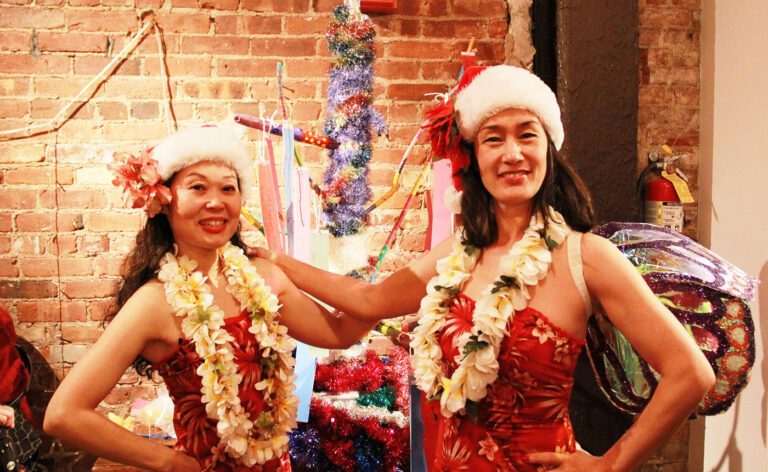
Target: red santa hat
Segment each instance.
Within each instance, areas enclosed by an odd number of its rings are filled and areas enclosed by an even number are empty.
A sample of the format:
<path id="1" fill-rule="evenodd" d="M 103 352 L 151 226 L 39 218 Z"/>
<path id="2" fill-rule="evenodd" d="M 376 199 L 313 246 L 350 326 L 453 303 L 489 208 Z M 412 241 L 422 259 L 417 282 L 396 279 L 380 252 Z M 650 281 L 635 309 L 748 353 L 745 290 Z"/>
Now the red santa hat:
<path id="1" fill-rule="evenodd" d="M 427 113 L 429 123 L 425 126 L 435 159 L 446 158 L 451 160 L 454 177 L 454 183 L 457 188 L 461 187 L 459 172 L 469 166 L 469 156 L 459 143 L 462 139 L 468 143 L 472 143 L 481 125 L 494 114 L 509 108 L 526 109 L 536 114 L 556 148 L 560 149 L 564 139 L 564 131 L 560 116 L 560 110 L 555 94 L 541 79 L 526 69 L 507 65 L 475 66 L 467 68 L 460 79 L 454 98 L 444 103 Z"/>
<path id="2" fill-rule="evenodd" d="M 560 110 L 555 94 L 540 78 L 523 68 L 506 65 L 499 65 L 490 67 L 470 67 L 464 73 L 459 84 L 454 106 L 456 113 L 458 129 L 463 139 L 471 143 L 483 122 L 495 114 L 506 109 L 515 108 L 528 110 L 537 115 L 548 135 L 558 150 L 561 148 L 564 138 L 564 131 L 560 116 Z"/>

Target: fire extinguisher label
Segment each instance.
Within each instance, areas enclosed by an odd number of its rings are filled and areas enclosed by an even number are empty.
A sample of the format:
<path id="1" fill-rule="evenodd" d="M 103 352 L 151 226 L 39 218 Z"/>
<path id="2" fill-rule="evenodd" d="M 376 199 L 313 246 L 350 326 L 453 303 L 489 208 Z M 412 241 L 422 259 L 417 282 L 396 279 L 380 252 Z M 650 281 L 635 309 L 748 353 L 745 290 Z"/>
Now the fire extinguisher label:
<path id="1" fill-rule="evenodd" d="M 684 217 L 683 205 L 678 202 L 645 201 L 644 222 L 655 224 L 682 233 Z"/>

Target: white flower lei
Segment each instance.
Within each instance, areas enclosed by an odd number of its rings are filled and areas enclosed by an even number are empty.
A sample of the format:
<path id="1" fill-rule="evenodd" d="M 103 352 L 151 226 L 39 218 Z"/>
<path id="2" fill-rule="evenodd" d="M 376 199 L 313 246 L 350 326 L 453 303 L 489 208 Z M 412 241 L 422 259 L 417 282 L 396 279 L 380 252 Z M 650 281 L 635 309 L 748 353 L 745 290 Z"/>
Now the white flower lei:
<path id="1" fill-rule="evenodd" d="M 287 329 L 278 323 L 279 302 L 240 248 L 228 243 L 217 251 L 222 259 L 229 292 L 240 302 L 241 308 L 248 311 L 251 325 L 248 329 L 258 341 L 262 358 L 262 380 L 255 385 L 256 389 L 264 391 L 265 410 L 256 418 L 251 418 L 241 405 L 238 393 L 242 377 L 238 372 L 231 343 L 234 339 L 223 327 L 225 314 L 213 304 L 213 296 L 202 273 L 195 270 L 197 262 L 166 252 L 157 277 L 164 283 L 167 300 L 177 315 L 183 317 L 182 330 L 185 337 L 194 340 L 196 351 L 202 361 L 196 372 L 202 379 L 201 400 L 205 405 L 207 416 L 217 421 L 217 433 L 221 440 L 220 445 L 229 456 L 247 467 L 264 463 L 283 454 L 288 448 L 288 434 L 296 424 L 297 399 L 294 395 L 293 352 L 296 343 L 287 336 Z"/>
<path id="2" fill-rule="evenodd" d="M 427 295 L 422 299 L 419 312 L 419 321 L 410 345 L 413 350 L 412 360 L 416 385 L 431 398 L 440 397 L 442 415 L 448 417 L 464 409 L 468 400 L 475 403 L 487 396 L 487 387 L 497 379 L 499 367 L 498 357 L 501 340 L 508 334 L 507 325 L 516 310 L 524 310 L 530 298 L 528 286 L 534 286 L 546 276 L 552 259 L 551 250 L 560 245 L 570 233 L 570 229 L 560 214 L 550 207 L 547 229 L 545 235 L 543 218 L 535 214 L 522 237 L 500 261 L 500 276 L 483 290 L 473 312 L 473 325 L 470 331 L 461 335 L 458 340 L 457 368 L 448 379 L 445 374 L 446 367 L 441 363 L 442 353 L 437 337 L 444 326 L 449 307 L 448 301 L 462 290 L 464 283 L 469 279 L 482 251 L 465 244 L 457 237 L 450 255 L 437 262 L 437 275 L 427 284 Z"/>

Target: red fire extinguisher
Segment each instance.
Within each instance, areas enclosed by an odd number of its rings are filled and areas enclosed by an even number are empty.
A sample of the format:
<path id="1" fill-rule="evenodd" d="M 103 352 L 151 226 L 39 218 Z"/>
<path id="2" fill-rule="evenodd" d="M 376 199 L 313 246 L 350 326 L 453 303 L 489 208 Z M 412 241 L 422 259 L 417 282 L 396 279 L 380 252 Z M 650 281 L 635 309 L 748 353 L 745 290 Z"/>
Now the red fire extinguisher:
<path id="1" fill-rule="evenodd" d="M 643 221 L 670 229 L 682 233 L 684 217 L 683 202 L 671 178 L 680 179 L 677 184 L 685 185 L 685 177 L 672 163 L 680 157 L 671 155 L 671 151 L 665 146 L 666 156 L 660 157 L 654 153 L 649 156 L 650 163 L 642 173 L 638 182 L 638 193 L 642 193 L 643 205 Z M 663 172 L 668 178 L 662 177 Z"/>

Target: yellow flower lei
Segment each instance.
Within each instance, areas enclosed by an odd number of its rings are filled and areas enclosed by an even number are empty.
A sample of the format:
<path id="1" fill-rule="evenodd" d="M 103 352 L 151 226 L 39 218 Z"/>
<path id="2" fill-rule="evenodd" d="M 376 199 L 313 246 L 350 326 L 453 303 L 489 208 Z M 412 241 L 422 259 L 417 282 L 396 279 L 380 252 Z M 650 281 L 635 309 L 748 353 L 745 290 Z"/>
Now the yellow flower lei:
<path id="1" fill-rule="evenodd" d="M 413 350 L 412 362 L 417 386 L 431 398 L 440 397 L 442 415 L 448 417 L 464 409 L 468 401 L 476 402 L 487 396 L 487 387 L 497 379 L 499 367 L 498 356 L 501 342 L 508 333 L 507 326 L 515 311 L 525 309 L 530 298 L 528 286 L 534 286 L 546 276 L 552 259 L 551 251 L 566 239 L 570 231 L 562 216 L 550 207 L 546 234 L 543 219 L 538 215 L 533 216 L 523 236 L 500 261 L 500 276 L 483 290 L 473 312 L 473 325 L 470 331 L 461 335 L 458 340 L 457 368 L 450 377 L 446 377 L 438 335 L 444 327 L 449 308 L 448 301 L 462 290 L 464 283 L 469 279 L 482 251 L 467 245 L 457 237 L 450 255 L 437 262 L 437 275 L 427 284 L 427 295 L 422 299 L 419 312 L 419 322 L 410 345 Z"/>
<path id="2" fill-rule="evenodd" d="M 262 380 L 255 385 L 256 389 L 264 391 L 265 409 L 257 418 L 251 418 L 241 405 L 238 393 L 243 376 L 238 373 L 231 344 L 234 339 L 223 327 L 225 314 L 213 304 L 213 296 L 202 273 L 195 270 L 197 263 L 183 256 L 178 258 L 170 252 L 164 255 L 158 277 L 164 284 L 167 299 L 177 316 L 183 317 L 182 330 L 185 337 L 194 340 L 196 351 L 202 361 L 196 372 L 202 379 L 202 399 L 208 417 L 217 421 L 217 433 L 221 440 L 220 445 L 229 456 L 247 467 L 264 463 L 283 454 L 288 449 L 288 433 L 295 427 L 298 399 L 294 396 L 293 351 L 296 343 L 287 336 L 287 328 L 279 324 L 279 302 L 240 248 L 228 243 L 217 251 L 223 260 L 223 270 L 228 282 L 227 289 L 248 312 L 252 323 L 248 329 L 258 341 L 262 358 Z"/>

